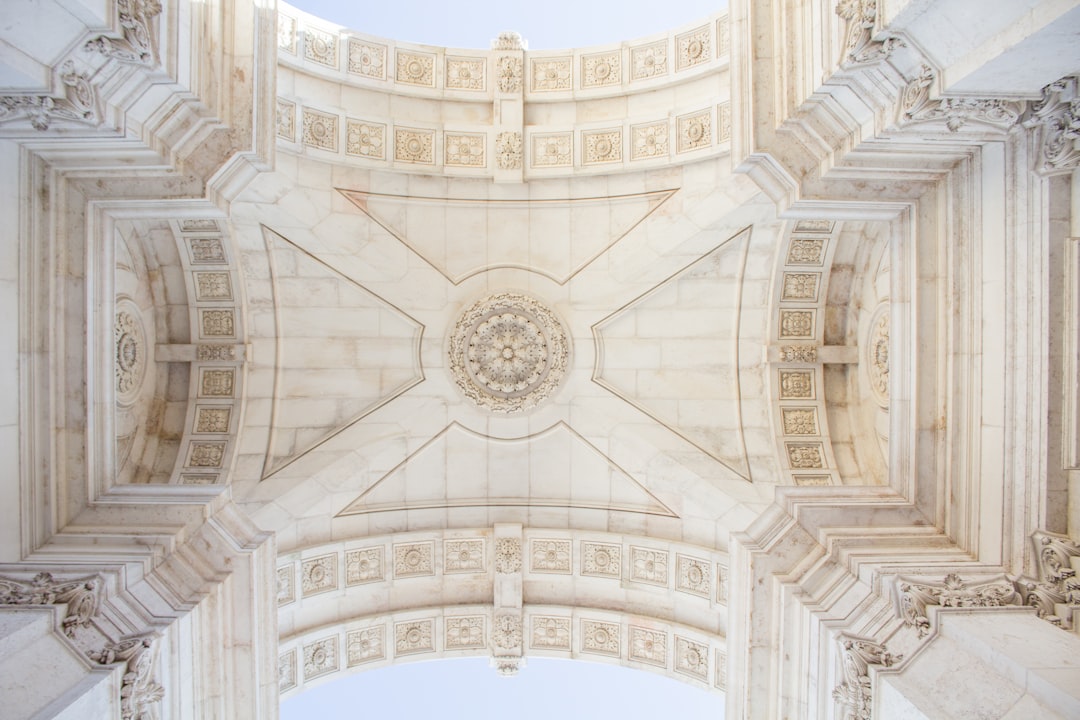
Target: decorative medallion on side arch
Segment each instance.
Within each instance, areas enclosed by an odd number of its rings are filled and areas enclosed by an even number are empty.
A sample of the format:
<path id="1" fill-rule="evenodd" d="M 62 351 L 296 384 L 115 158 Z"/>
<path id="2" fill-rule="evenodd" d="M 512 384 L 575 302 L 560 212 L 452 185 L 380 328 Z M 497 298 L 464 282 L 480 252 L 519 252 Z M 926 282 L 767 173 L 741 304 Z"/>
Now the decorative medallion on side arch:
<path id="1" fill-rule="evenodd" d="M 876 309 L 871 321 L 867 346 L 867 370 L 869 382 L 876 401 L 882 408 L 887 408 L 889 403 L 889 352 L 890 322 L 889 303 L 884 303 Z"/>
<path id="2" fill-rule="evenodd" d="M 515 413 L 531 409 L 552 395 L 561 382 L 568 364 L 569 344 L 565 331 L 554 313 L 535 299 L 518 293 L 504 292 L 482 299 L 463 312 L 450 334 L 449 365 L 454 381 L 466 397 L 480 407 L 499 413 Z"/>
<path id="3" fill-rule="evenodd" d="M 134 401 L 138 393 L 145 375 L 146 357 L 145 333 L 141 322 L 139 309 L 130 299 L 122 298 L 117 301 L 114 325 L 114 336 L 115 354 L 114 361 L 117 402 L 122 405 L 127 405 Z"/>

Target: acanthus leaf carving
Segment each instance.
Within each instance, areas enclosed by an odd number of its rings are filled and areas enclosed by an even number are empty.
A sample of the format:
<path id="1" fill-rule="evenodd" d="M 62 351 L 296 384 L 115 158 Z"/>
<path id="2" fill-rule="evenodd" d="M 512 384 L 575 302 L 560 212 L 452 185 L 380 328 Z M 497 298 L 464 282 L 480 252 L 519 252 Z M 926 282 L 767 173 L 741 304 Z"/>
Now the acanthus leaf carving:
<path id="1" fill-rule="evenodd" d="M 870 720 L 872 712 L 872 682 L 869 674 L 871 664 L 889 667 L 903 659 L 903 655 L 894 655 L 888 652 L 885 645 L 872 640 L 842 633 L 838 638 L 844 681 L 833 690 L 833 698 L 844 707 L 844 720 Z"/>
<path id="2" fill-rule="evenodd" d="M 1080 608 L 1080 582 L 1072 565 L 1072 558 L 1080 556 L 1080 545 L 1065 536 L 1038 531 L 1031 538 L 1035 553 L 1038 579 L 1019 578 L 1016 583 L 1024 605 L 1035 608 L 1038 616 L 1053 624 L 1067 629 L 1075 627 L 1074 608 Z"/>
<path id="3" fill-rule="evenodd" d="M 74 639 L 75 627 L 87 627 L 99 609 L 101 601 L 97 577 L 85 577 L 65 580 L 56 578 L 49 572 L 40 572 L 29 581 L 24 581 L 9 577 L 0 576 L 0 604 L 15 605 L 42 605 L 67 604 L 67 612 L 62 624 L 65 634 Z"/>
<path id="4" fill-rule="evenodd" d="M 1066 76 L 1043 88 L 1041 100 L 1031 103 L 1023 121 L 1025 127 L 1035 130 L 1039 149 L 1036 169 L 1043 173 L 1077 168 L 1080 163 L 1080 149 L 1077 142 L 1080 138 L 1080 76 Z"/>
<path id="5" fill-rule="evenodd" d="M 96 52 L 122 62 L 152 66 L 157 64 L 156 51 L 154 44 L 154 20 L 162 12 L 162 4 L 157 0 L 118 0 L 117 5 L 118 21 L 122 34 L 122 38 L 113 38 L 103 35 L 93 38 L 84 45 L 84 50 L 88 52 Z"/>
<path id="6" fill-rule="evenodd" d="M 104 665 L 125 662 L 126 666 L 121 685 L 121 720 L 152 720 L 157 717 L 154 707 L 164 696 L 164 689 L 154 678 L 154 659 L 153 644 L 156 638 L 151 634 L 123 638 L 116 642 L 107 643 L 100 651 L 91 651 L 87 654 L 94 661 Z"/>
<path id="7" fill-rule="evenodd" d="M 930 627 L 927 608 L 933 606 L 956 608 L 987 607 L 1000 607 L 1008 605 L 1018 605 L 1020 600 L 1012 581 L 1003 575 L 975 582 L 965 582 L 958 574 L 950 573 L 941 581 L 930 581 L 899 576 L 897 587 L 900 612 L 905 624 L 914 627 L 920 639 L 928 634 Z"/>
<path id="8" fill-rule="evenodd" d="M 839 64 L 845 68 L 857 65 L 871 64 L 887 58 L 896 48 L 906 46 L 900 38 L 890 37 L 879 40 L 873 38 L 878 13 L 877 0 L 840 0 L 835 11 L 845 22 L 843 53 Z"/>
<path id="9" fill-rule="evenodd" d="M 60 79 L 65 89 L 63 98 L 59 98 L 48 95 L 14 95 L 0 96 L 0 123 L 25 117 L 34 129 L 42 132 L 48 130 L 53 120 L 65 120 L 87 124 L 96 127 L 99 123 L 97 89 L 90 83 L 88 75 L 77 70 L 73 61 L 69 60 L 61 66 Z"/>
<path id="10" fill-rule="evenodd" d="M 1006 131 L 1019 121 L 1022 108 L 1020 103 L 1001 99 L 956 97 L 932 98 L 930 90 L 936 78 L 936 74 L 930 66 L 923 64 L 918 75 L 908 83 L 902 95 L 901 104 L 900 124 L 940 122 L 951 132 L 957 132 L 970 122 Z"/>

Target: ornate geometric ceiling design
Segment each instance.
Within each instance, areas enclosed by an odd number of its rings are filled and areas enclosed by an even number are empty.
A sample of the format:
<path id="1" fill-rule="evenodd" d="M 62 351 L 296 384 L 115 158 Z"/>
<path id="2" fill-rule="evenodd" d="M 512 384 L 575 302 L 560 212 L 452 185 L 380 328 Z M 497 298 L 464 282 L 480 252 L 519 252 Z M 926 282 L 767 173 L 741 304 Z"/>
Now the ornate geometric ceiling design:
<path id="1" fill-rule="evenodd" d="M 362 212 L 416 253 L 455 285 L 476 274 L 498 268 L 522 268 L 549 277 L 561 286 L 661 207 L 678 189 L 673 189 L 621 195 L 518 200 L 493 197 L 487 199 L 398 195 L 338 189 Z M 484 195 L 486 187 L 466 188 Z"/>
<path id="2" fill-rule="evenodd" d="M 597 349 L 597 367 L 593 380 L 641 410 L 747 480 L 751 480 L 743 436 L 739 376 L 739 326 L 740 288 L 751 232 L 748 228 L 593 326 Z M 643 365 L 642 358 L 658 359 L 656 367 Z"/>
<path id="3" fill-rule="evenodd" d="M 442 508 L 556 507 L 603 510 L 677 517 L 673 511 L 600 451 L 562 421 L 533 436 L 511 439 L 491 439 L 453 423 L 412 454 L 341 511 L 339 515 Z"/>

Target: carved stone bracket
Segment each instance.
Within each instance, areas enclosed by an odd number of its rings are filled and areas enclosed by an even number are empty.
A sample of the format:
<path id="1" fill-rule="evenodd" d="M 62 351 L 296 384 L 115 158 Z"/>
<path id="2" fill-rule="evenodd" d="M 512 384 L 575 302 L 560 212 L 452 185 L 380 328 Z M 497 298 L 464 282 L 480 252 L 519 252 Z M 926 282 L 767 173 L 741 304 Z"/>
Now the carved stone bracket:
<path id="1" fill-rule="evenodd" d="M 872 712 L 872 683 L 869 673 L 871 664 L 889 667 L 903 659 L 903 655 L 894 655 L 888 652 L 885 646 L 873 640 L 841 633 L 837 639 L 840 649 L 844 681 L 833 690 L 833 697 L 844 709 L 844 720 L 870 720 Z"/>
<path id="2" fill-rule="evenodd" d="M 1007 100 L 959 97 L 931 98 L 931 88 L 937 76 L 930 66 L 923 64 L 919 74 L 908 83 L 901 97 L 899 124 L 904 125 L 919 123 L 941 123 L 951 132 L 957 132 L 970 123 L 1006 132 L 1019 121 L 1023 107 L 1021 103 Z"/>
<path id="3" fill-rule="evenodd" d="M 105 665 L 126 661 L 126 667 L 121 686 L 121 719 L 126 720 L 152 720 L 158 716 L 153 706 L 164 697 L 164 688 L 153 679 L 155 658 L 153 648 L 155 637 L 149 634 L 124 638 L 117 642 L 106 644 L 102 650 L 88 652 L 89 657 L 96 662 Z"/>
<path id="4" fill-rule="evenodd" d="M 1023 126 L 1035 130 L 1038 150 L 1036 169 L 1041 172 L 1048 172 L 1075 169 L 1080 163 L 1080 148 L 1077 141 L 1080 137 L 1080 98 L 1078 92 L 1080 76 L 1065 77 L 1043 88 L 1041 100 L 1031 103 L 1025 115 Z"/>
<path id="5" fill-rule="evenodd" d="M 897 580 L 897 597 L 901 616 L 905 624 L 914 627 L 920 639 L 928 634 L 930 627 L 927 611 L 928 606 L 959 608 L 984 607 L 999 607 L 1009 605 L 1019 605 L 1021 599 L 1012 582 L 1004 575 L 973 583 L 964 581 L 959 575 L 950 572 L 940 583 L 900 576 Z"/>
<path id="6" fill-rule="evenodd" d="M 100 35 L 88 41 L 83 48 L 88 52 L 97 52 L 125 63 L 141 64 L 151 66 L 157 64 L 157 55 L 154 40 L 154 25 L 156 17 L 162 12 L 162 6 L 158 0 L 117 0 L 118 22 L 122 32 L 122 38 L 118 39 Z"/>
<path id="7" fill-rule="evenodd" d="M 873 39 L 878 9 L 878 0 L 840 0 L 836 8 L 836 13 L 845 20 L 844 43 L 840 64 L 843 68 L 874 63 L 885 59 L 897 48 L 906 45 L 898 38 L 890 37 L 879 40 Z"/>
<path id="8" fill-rule="evenodd" d="M 1020 578 L 1016 583 L 1025 605 L 1035 608 L 1038 616 L 1059 627 L 1072 628 L 1075 624 L 1073 608 L 1080 608 L 1080 582 L 1072 565 L 1072 558 L 1080 556 L 1080 545 L 1064 536 L 1038 531 L 1031 538 L 1035 551 L 1037 565 L 1038 579 Z"/>
<path id="9" fill-rule="evenodd" d="M 91 84 L 87 75 L 76 70 L 74 63 L 69 60 L 61 66 L 60 79 L 64 87 L 64 97 L 53 97 L 49 95 L 14 95 L 0 96 L 0 123 L 26 117 L 35 130 L 46 131 L 54 120 L 67 120 L 97 126 L 100 122 L 98 106 L 97 90 Z"/>
<path id="10" fill-rule="evenodd" d="M 40 572 L 31 581 L 24 581 L 9 577 L 0 576 L 0 604 L 15 605 L 40 605 L 67 604 L 67 613 L 62 623 L 65 634 L 69 637 L 74 638 L 75 627 L 86 627 L 97 613 L 100 605 L 99 579 L 93 576 L 70 579 L 58 579 L 47 572 Z"/>

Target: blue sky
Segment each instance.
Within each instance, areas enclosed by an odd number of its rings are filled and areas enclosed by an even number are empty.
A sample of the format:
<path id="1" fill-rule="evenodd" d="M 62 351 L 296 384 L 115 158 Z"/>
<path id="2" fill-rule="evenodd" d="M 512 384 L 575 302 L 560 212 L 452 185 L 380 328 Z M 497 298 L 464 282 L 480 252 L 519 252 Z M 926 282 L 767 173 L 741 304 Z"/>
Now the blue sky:
<path id="1" fill-rule="evenodd" d="M 577 47 L 611 43 L 666 31 L 727 8 L 727 3 L 702 0 L 679 0 L 663 3 L 628 0 L 600 2 L 596 0 L 543 0 L 531 2 L 469 2 L 451 3 L 444 0 L 410 0 L 406 2 L 343 2 L 339 0 L 302 0 L 289 3 L 301 9 L 354 30 L 404 41 L 462 48 L 488 48 L 491 39 L 504 30 L 516 30 L 522 34 L 532 50 Z M 663 10 L 658 21 L 658 7 Z"/>
<path id="2" fill-rule="evenodd" d="M 699 717 L 720 720 L 724 717 L 723 697 L 655 673 L 584 661 L 535 658 L 515 677 L 499 677 L 483 657 L 408 663 L 349 675 L 293 697 L 282 704 L 281 720 L 355 720 L 360 717 L 401 719 L 434 718 L 441 720 L 601 720 L 608 717 L 623 720 L 655 720 L 659 718 Z"/>

